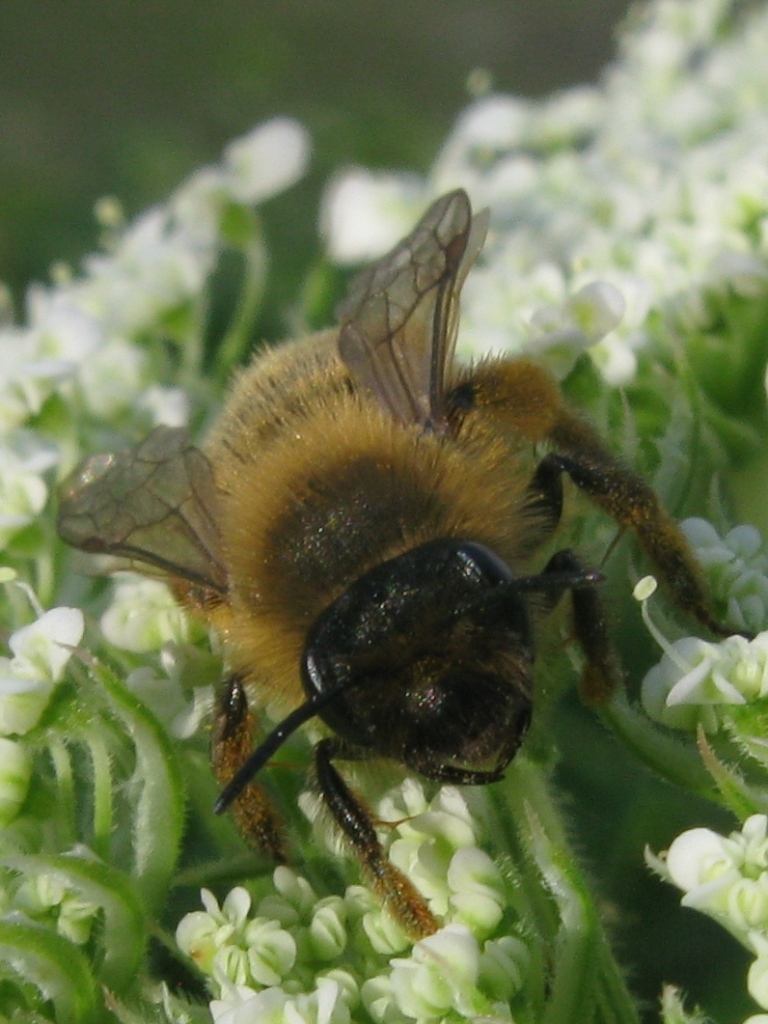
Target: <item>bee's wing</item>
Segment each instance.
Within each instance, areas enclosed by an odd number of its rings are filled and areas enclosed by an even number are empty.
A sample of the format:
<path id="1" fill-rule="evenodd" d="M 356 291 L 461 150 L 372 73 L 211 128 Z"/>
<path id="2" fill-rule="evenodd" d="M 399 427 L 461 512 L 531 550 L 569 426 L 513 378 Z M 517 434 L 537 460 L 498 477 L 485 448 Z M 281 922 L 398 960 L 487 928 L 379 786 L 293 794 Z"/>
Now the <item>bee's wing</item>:
<path id="1" fill-rule="evenodd" d="M 62 540 L 86 552 L 113 555 L 131 562 L 143 562 L 170 576 L 178 577 L 223 595 L 227 592 L 227 578 L 220 559 L 220 539 L 215 512 L 216 492 L 212 469 L 205 455 L 190 443 L 185 429 L 158 426 L 137 447 L 116 455 L 97 455 L 86 460 L 62 486 L 57 526 Z"/>
<path id="2" fill-rule="evenodd" d="M 352 280 L 348 296 L 337 309 L 340 325 L 339 354 L 356 382 L 375 394 L 394 417 L 405 424 L 419 424 L 436 432 L 445 429 L 444 389 L 446 368 L 452 358 L 458 325 L 458 302 L 461 285 L 484 242 L 488 221 L 487 210 L 473 217 L 469 200 L 464 190 L 456 190 L 436 200 L 409 236 Z"/>

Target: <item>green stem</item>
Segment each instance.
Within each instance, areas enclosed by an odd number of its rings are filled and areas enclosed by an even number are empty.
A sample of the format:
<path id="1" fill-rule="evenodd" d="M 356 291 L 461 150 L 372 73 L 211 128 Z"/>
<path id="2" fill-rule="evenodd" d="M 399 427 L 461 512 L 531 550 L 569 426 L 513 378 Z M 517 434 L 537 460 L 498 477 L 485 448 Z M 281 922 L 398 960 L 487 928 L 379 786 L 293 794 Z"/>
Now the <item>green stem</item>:
<path id="1" fill-rule="evenodd" d="M 255 854 L 245 853 L 239 856 L 235 856 L 213 862 L 207 861 L 201 864 L 197 864 L 177 872 L 171 884 L 174 889 L 188 887 L 196 890 L 203 887 L 210 888 L 218 886 L 241 884 L 245 881 L 271 874 L 274 870 L 274 864 L 270 863 L 265 864 L 264 859 Z"/>
<path id="2" fill-rule="evenodd" d="M 539 1019 L 542 1024 L 639 1024 L 638 1012 L 609 946 L 595 901 L 567 841 L 565 826 L 550 792 L 545 772 L 521 757 L 510 772 L 504 794 L 508 814 L 517 825 L 523 856 L 518 865 L 530 906 L 534 910 L 533 924 L 552 956 L 549 992 Z"/>
<path id="3" fill-rule="evenodd" d="M 160 906 L 165 899 L 180 849 L 184 823 L 184 784 L 179 763 L 172 743 L 155 717 L 104 665 L 94 662 L 91 666 L 91 673 L 134 744 L 136 759 L 135 775 L 132 781 L 135 793 L 133 828 L 134 880 L 149 908 Z"/>
<path id="4" fill-rule="evenodd" d="M 234 314 L 227 331 L 219 345 L 216 354 L 216 374 L 220 377 L 227 376 L 231 368 L 242 361 L 252 341 L 253 325 L 262 300 L 267 264 L 267 255 L 260 233 L 255 233 L 243 248 L 244 262 L 245 262 L 242 286 Z"/>
<path id="5" fill-rule="evenodd" d="M 75 806 L 74 781 L 71 759 L 65 743 L 53 733 L 48 740 L 48 749 L 53 765 L 56 778 L 56 792 L 55 799 L 59 838 L 58 846 L 65 848 L 74 844 L 77 839 Z"/>
<path id="6" fill-rule="evenodd" d="M 112 830 L 113 816 L 112 784 L 108 751 L 101 738 L 93 731 L 88 735 L 87 739 L 93 770 L 93 792 L 94 796 L 93 819 L 93 850 L 105 861 L 109 862 L 110 840 Z"/>
<path id="7" fill-rule="evenodd" d="M 208 316 L 209 294 L 205 291 L 196 297 L 189 317 L 189 321 L 184 330 L 179 334 L 178 341 L 182 357 L 182 366 L 179 375 L 179 383 L 187 390 L 192 391 L 199 382 L 203 371 L 202 367 L 204 355 L 204 331 Z"/>
<path id="8" fill-rule="evenodd" d="M 683 742 L 657 726 L 644 715 L 633 708 L 623 692 L 618 692 L 607 706 L 602 709 L 602 715 L 611 729 L 636 756 L 662 777 L 690 792 L 714 802 L 720 802 L 717 790 L 705 768 L 697 751 L 689 744 Z"/>
<path id="9" fill-rule="evenodd" d="M 54 563 L 55 540 L 49 536 L 46 540 L 46 544 L 41 549 L 36 556 L 34 565 L 35 569 L 35 590 L 39 600 L 44 608 L 52 607 L 56 581 Z"/>

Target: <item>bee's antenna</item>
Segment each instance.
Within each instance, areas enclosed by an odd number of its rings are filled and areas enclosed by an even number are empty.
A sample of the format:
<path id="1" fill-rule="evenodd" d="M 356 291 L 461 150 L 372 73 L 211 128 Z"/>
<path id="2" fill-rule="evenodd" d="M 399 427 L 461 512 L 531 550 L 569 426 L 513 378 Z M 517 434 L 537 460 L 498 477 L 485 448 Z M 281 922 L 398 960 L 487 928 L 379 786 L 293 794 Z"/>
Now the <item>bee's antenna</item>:
<path id="1" fill-rule="evenodd" d="M 337 686 L 311 697 L 283 719 L 252 753 L 222 790 L 214 806 L 214 812 L 219 815 L 226 810 L 265 765 L 276 751 L 288 738 L 295 731 L 308 720 L 318 714 L 322 708 L 336 698 L 345 687 Z"/>

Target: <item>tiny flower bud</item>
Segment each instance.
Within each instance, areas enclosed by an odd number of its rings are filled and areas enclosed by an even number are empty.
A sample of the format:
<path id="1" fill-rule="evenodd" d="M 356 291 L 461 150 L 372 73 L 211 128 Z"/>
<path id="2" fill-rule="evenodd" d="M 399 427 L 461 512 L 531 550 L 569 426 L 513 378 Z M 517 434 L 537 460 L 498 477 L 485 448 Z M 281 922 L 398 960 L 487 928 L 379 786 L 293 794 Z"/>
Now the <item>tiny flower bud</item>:
<path id="1" fill-rule="evenodd" d="M 347 933 L 345 925 L 345 910 L 343 901 L 338 897 L 330 897 L 320 901 L 315 909 L 310 926 L 310 935 L 314 954 L 321 960 L 331 960 L 340 956 L 346 947 L 347 941 Z"/>
<path id="2" fill-rule="evenodd" d="M 281 928 L 278 922 L 256 917 L 245 926 L 244 940 L 247 945 L 248 963 L 252 980 L 259 985 L 266 987 L 279 984 L 281 980 L 291 969 L 295 963 L 297 948 L 293 936 Z"/>

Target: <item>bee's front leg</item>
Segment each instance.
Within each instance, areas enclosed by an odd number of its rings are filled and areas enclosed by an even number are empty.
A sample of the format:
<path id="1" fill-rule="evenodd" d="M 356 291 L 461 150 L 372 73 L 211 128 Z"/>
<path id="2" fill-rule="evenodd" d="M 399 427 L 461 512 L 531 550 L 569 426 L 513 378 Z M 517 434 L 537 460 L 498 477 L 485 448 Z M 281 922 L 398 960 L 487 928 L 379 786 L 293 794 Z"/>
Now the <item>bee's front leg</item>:
<path id="1" fill-rule="evenodd" d="M 574 632 L 586 659 L 580 684 L 581 694 L 584 700 L 594 704 L 605 703 L 624 679 L 620 661 L 611 640 L 602 600 L 597 588 L 592 585 L 570 587 Z M 576 575 L 584 569 L 571 550 L 562 550 L 553 555 L 543 570 L 542 576 Z M 553 605 L 561 595 L 554 591 L 550 595 L 550 601 Z"/>
<path id="2" fill-rule="evenodd" d="M 333 758 L 354 756 L 347 746 L 332 739 L 323 739 L 315 747 L 315 765 L 317 782 L 324 801 L 335 821 L 354 850 L 374 891 L 403 929 L 414 941 L 438 931 L 439 925 L 423 898 L 408 879 L 390 862 L 379 841 L 369 813 L 360 800 L 354 795 L 332 763 Z"/>
<path id="3" fill-rule="evenodd" d="M 211 748 L 212 765 L 218 780 L 224 787 L 252 754 L 254 743 L 254 721 L 241 677 L 233 674 L 223 680 L 218 694 Z M 232 805 L 238 829 L 250 845 L 266 853 L 278 863 L 284 863 L 286 859 L 283 835 L 278 817 L 263 787 L 252 781 L 243 789 Z"/>

